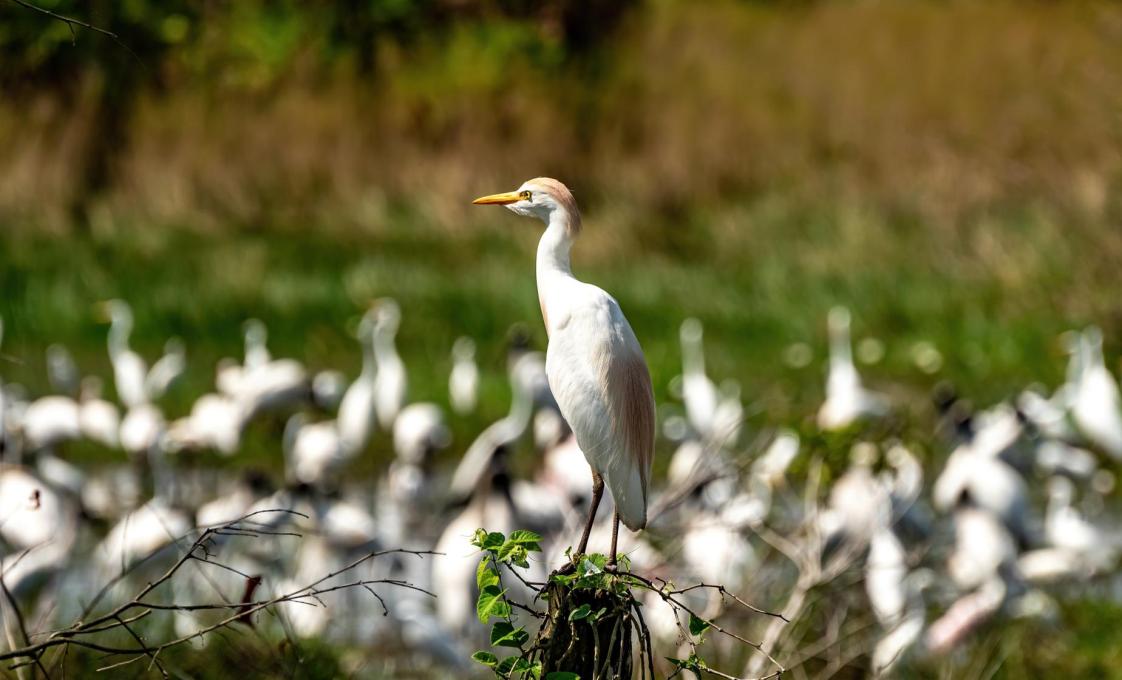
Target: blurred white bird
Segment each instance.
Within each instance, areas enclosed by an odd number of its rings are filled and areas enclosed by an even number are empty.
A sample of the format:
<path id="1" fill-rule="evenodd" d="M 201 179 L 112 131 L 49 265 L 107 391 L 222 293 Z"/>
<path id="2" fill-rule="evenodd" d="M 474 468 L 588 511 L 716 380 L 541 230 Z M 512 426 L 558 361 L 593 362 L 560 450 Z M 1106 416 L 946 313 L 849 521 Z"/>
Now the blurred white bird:
<path id="1" fill-rule="evenodd" d="M 818 425 L 825 430 L 840 430 L 863 418 L 883 416 L 888 412 L 888 401 L 884 396 L 864 388 L 853 362 L 850 335 L 850 313 L 845 307 L 833 307 L 828 314 L 828 326 L 830 341 L 830 358 L 825 400 L 818 413 Z"/>
<path id="2" fill-rule="evenodd" d="M 82 380 L 79 401 L 79 425 L 83 436 L 104 446 L 114 448 L 119 446 L 120 411 L 116 404 L 102 398 L 102 380 L 95 376 L 88 376 Z"/>
<path id="3" fill-rule="evenodd" d="M 148 372 L 147 364 L 140 355 L 130 348 L 129 341 L 134 322 L 131 307 L 122 300 L 116 299 L 103 303 L 101 308 L 108 318 L 111 324 L 108 336 L 108 349 L 114 373 L 114 380 L 118 398 L 128 409 L 148 401 L 144 383 Z"/>
<path id="4" fill-rule="evenodd" d="M 376 380 L 377 368 L 374 345 L 374 308 L 363 316 L 356 334 L 362 349 L 362 366 L 360 374 L 347 389 L 340 404 L 337 419 L 342 445 L 352 455 L 357 454 L 365 448 L 374 432 L 377 418 L 376 407 Z"/>
<path id="5" fill-rule="evenodd" d="M 982 508 L 962 507 L 954 512 L 955 539 L 954 548 L 947 562 L 948 574 L 962 592 L 976 588 L 999 574 L 1000 570 L 1014 563 L 1017 553 L 1012 536 L 998 517 Z"/>
<path id="6" fill-rule="evenodd" d="M 164 354 L 153 365 L 145 377 L 144 390 L 147 400 L 154 401 L 163 397 L 172 386 L 179 380 L 186 370 L 186 351 L 183 341 L 177 338 L 171 338 L 165 343 Z"/>
<path id="7" fill-rule="evenodd" d="M 342 444 L 335 421 L 328 421 L 309 423 L 306 414 L 298 413 L 291 416 L 287 421 L 284 432 L 283 443 L 287 472 L 291 480 L 314 486 L 321 486 L 333 481 L 349 459 Z"/>
<path id="8" fill-rule="evenodd" d="M 475 357 L 476 350 L 474 341 L 469 337 L 464 336 L 456 339 L 452 349 L 453 365 L 449 378 L 449 389 L 450 401 L 453 409 L 457 414 L 464 415 L 473 412 L 476 406 L 479 380 L 479 372 Z"/>
<path id="9" fill-rule="evenodd" d="M 683 321 L 680 330 L 680 340 L 682 352 L 682 393 L 688 420 L 695 431 L 705 439 L 712 434 L 719 401 L 717 386 L 706 376 L 703 343 L 703 327 L 698 319 L 690 318 Z"/>
<path id="10" fill-rule="evenodd" d="M 1114 377 L 1106 367 L 1103 359 L 1101 331 L 1096 327 L 1090 327 L 1081 335 L 1081 362 L 1082 368 L 1072 404 L 1071 415 L 1079 431 L 1096 447 L 1116 460 L 1122 460 L 1122 399 L 1119 394 L 1119 387 Z"/>
<path id="11" fill-rule="evenodd" d="M 386 299 L 376 302 L 374 326 L 374 354 L 377 365 L 374 387 L 376 411 L 379 425 L 389 431 L 398 413 L 404 405 L 407 388 L 407 379 L 405 366 L 396 350 L 395 341 L 401 318 L 400 306 L 393 299 Z"/>
<path id="12" fill-rule="evenodd" d="M 433 453 L 447 447 L 451 442 L 451 433 L 445 423 L 443 411 L 434 403 L 415 403 L 407 406 L 400 411 L 393 425 L 393 437 L 394 449 L 399 460 L 414 465 L 421 465 L 429 461 Z"/>
<path id="13" fill-rule="evenodd" d="M 24 468 L 10 465 L 0 465 L 0 537 L 12 550 L 0 558 L 0 570 L 3 574 L 5 587 L 18 597 L 23 595 L 63 568 L 71 557 L 71 551 L 77 538 L 79 522 L 77 507 L 66 497 Z"/>
<path id="14" fill-rule="evenodd" d="M 29 452 L 56 446 L 65 442 L 77 439 L 81 436 L 81 432 L 78 403 L 71 397 L 59 395 L 52 395 L 37 399 L 29 404 L 22 418 L 22 428 L 25 446 Z"/>
<path id="15" fill-rule="evenodd" d="M 923 593 L 933 582 L 933 574 L 926 569 L 917 569 L 906 576 L 903 582 L 903 589 L 905 606 L 902 617 L 878 641 L 872 652 L 871 663 L 873 674 L 877 677 L 889 676 L 906 660 L 921 641 L 926 621 L 926 610 Z"/>
<path id="16" fill-rule="evenodd" d="M 78 396 L 79 380 L 79 371 L 70 352 L 61 344 L 52 344 L 46 349 L 48 378 L 52 388 L 56 393 L 73 397 Z"/>
<path id="17" fill-rule="evenodd" d="M 1122 536 L 1111 534 L 1090 522 L 1073 506 L 1074 486 L 1068 478 L 1056 476 L 1048 480 L 1048 501 L 1045 519 L 1045 536 L 1052 546 L 1070 552 L 1076 556 L 1088 574 L 1110 571 L 1116 563 L 1122 543 Z"/>

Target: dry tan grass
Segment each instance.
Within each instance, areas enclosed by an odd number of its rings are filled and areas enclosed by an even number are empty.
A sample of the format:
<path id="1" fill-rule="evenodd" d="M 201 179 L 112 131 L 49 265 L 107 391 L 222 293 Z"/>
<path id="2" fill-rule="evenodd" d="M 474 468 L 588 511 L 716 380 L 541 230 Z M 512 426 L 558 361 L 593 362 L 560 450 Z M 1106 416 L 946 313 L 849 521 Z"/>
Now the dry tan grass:
<path id="1" fill-rule="evenodd" d="M 1122 5 L 1105 2 L 1057 3 L 996 2 L 826 2 L 789 8 L 739 3 L 650 3 L 611 46 L 609 64 L 593 79 L 586 68 L 557 73 L 513 54 L 497 56 L 471 30 L 456 31 L 448 44 L 386 49 L 377 82 L 360 82 L 346 74 L 315 80 L 302 68 L 276 87 L 240 90 L 187 84 L 141 102 L 117 168 L 117 183 L 102 207 L 113 218 L 221 229 L 228 225 L 320 225 L 377 230 L 398 201 L 414 202 L 432 219 L 453 229 L 464 220 L 463 199 L 545 173 L 571 181 L 581 202 L 622 206 L 603 215 L 613 225 L 658 216 L 673 218 L 687 208 L 778 191 L 793 201 L 866 205 L 918 214 L 966 239 L 962 217 L 1009 205 L 1041 204 L 1095 226 L 1118 219 L 1122 150 Z M 41 225 L 65 221 L 57 210 L 75 190 L 72 166 L 90 115 L 45 100 L 0 105 L 0 214 Z M 1105 246 L 1122 255 L 1119 237 L 1107 233 Z M 610 238 L 606 245 L 623 244 L 618 229 Z"/>

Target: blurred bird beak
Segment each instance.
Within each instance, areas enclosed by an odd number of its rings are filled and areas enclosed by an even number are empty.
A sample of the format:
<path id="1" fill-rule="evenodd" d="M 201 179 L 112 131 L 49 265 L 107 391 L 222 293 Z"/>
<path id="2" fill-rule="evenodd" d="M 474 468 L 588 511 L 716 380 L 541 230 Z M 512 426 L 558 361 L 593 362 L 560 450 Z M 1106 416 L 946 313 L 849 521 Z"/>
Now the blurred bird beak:
<path id="1" fill-rule="evenodd" d="M 484 196 L 477 198 L 472 202 L 476 205 L 506 205 L 514 203 L 522 199 L 517 191 Z"/>

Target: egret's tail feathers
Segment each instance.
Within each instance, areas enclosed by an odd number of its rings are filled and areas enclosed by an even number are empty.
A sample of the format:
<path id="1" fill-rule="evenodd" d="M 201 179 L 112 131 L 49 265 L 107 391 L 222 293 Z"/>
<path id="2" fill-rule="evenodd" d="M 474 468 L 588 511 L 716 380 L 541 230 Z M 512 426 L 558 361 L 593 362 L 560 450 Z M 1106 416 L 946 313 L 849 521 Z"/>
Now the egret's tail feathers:
<path id="1" fill-rule="evenodd" d="M 630 465 L 630 469 L 610 470 L 605 474 L 607 485 L 611 492 L 617 511 L 622 522 L 627 528 L 633 531 L 638 531 L 645 528 L 647 503 L 646 493 L 639 467 Z"/>

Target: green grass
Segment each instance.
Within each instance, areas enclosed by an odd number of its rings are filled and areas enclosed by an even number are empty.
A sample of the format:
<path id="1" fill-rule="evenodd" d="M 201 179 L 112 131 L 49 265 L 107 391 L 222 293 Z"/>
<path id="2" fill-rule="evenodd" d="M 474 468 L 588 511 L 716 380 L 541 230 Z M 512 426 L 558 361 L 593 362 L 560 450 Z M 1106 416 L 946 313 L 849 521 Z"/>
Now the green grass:
<path id="1" fill-rule="evenodd" d="M 883 363 L 862 368 L 869 382 L 896 395 L 905 411 L 924 417 L 929 387 L 947 378 L 982 405 L 1010 395 L 1034 381 L 1056 384 L 1065 362 L 1055 337 L 1066 328 L 1094 321 L 1106 325 L 1109 355 L 1118 331 L 1109 268 L 1095 260 L 1094 243 L 1041 214 L 1025 212 L 984 219 L 954 235 L 907 217 L 839 208 L 797 209 L 774 200 L 757 200 L 691 214 L 676 225 L 650 224 L 637 231 L 638 247 L 613 242 L 604 232 L 626 218 L 587 216 L 588 243 L 579 243 L 573 257 L 578 276 L 604 287 L 619 299 L 647 353 L 660 403 L 670 402 L 668 383 L 679 370 L 678 324 L 691 314 L 703 320 L 710 376 L 738 379 L 758 424 L 801 423 L 821 401 L 825 354 L 824 316 L 831 305 L 846 304 L 854 311 L 854 338 L 878 337 L 888 349 Z M 186 413 L 193 398 L 212 388 L 214 366 L 222 356 L 240 357 L 242 320 L 254 315 L 268 323 L 273 353 L 303 359 L 312 369 L 335 368 L 356 375 L 360 350 L 347 331 L 370 300 L 387 295 L 398 299 L 405 313 L 398 344 L 409 369 L 410 399 L 445 403 L 450 344 L 460 334 L 476 338 L 484 379 L 480 413 L 456 424 L 455 456 L 481 427 L 505 412 L 509 396 L 503 373 L 504 342 L 510 325 L 526 323 L 539 347 L 545 347 L 532 274 L 537 226 L 501 211 L 465 212 L 478 228 L 453 233 L 415 214 L 403 213 L 374 233 L 315 228 L 229 231 L 220 235 L 183 229 L 130 226 L 53 236 L 12 229 L 0 240 L 0 311 L 5 321 L 3 379 L 26 384 L 35 395 L 46 391 L 44 348 L 53 341 L 69 346 L 84 372 L 109 377 L 105 332 L 94 312 L 95 301 L 119 296 L 132 302 L 137 322 L 133 345 L 151 360 L 169 335 L 182 336 L 189 349 L 189 373 L 164 404 L 170 417 Z M 929 376 L 916 368 L 910 351 L 919 340 L 932 342 L 946 358 L 941 372 Z M 785 347 L 794 342 L 808 342 L 815 354 L 809 367 L 794 370 L 781 361 Z M 276 442 L 261 437 L 244 457 L 276 467 L 281 462 Z"/>
<path id="2" fill-rule="evenodd" d="M 764 198 L 688 213 L 677 224 L 588 211 L 585 238 L 573 254 L 578 275 L 617 296 L 646 350 L 660 403 L 670 403 L 668 382 L 679 371 L 678 324 L 692 314 L 705 322 L 708 370 L 715 379 L 736 378 L 742 384 L 753 428 L 786 424 L 811 434 L 810 419 L 822 397 L 825 353 L 824 317 L 830 305 L 847 304 L 854 312 L 854 338 L 877 336 L 888 348 L 883 362 L 861 368 L 869 383 L 891 393 L 903 415 L 901 431 L 930 457 L 943 456 L 932 436 L 929 390 L 937 380 L 949 379 L 980 405 L 1011 395 L 1033 381 L 1055 385 L 1065 367 L 1056 336 L 1065 329 L 1093 321 L 1105 326 L 1112 366 L 1120 330 L 1111 267 L 1097 252 L 1094 231 L 1035 210 L 984 216 L 952 233 L 910 216 L 841 206 L 795 207 L 777 198 Z M 300 358 L 314 369 L 333 367 L 353 376 L 359 367 L 359 348 L 348 332 L 369 300 L 388 295 L 400 300 L 404 314 L 398 345 L 409 368 L 410 399 L 444 402 L 451 343 L 461 333 L 477 339 L 484 376 L 481 408 L 473 418 L 453 419 L 456 440 L 447 457 L 457 458 L 483 426 L 506 411 L 509 395 L 504 374 L 504 342 L 511 324 L 526 323 L 540 348 L 545 345 L 534 287 L 533 256 L 538 226 L 502 211 L 481 212 L 464 207 L 471 228 L 454 233 L 416 213 L 402 212 L 376 231 L 350 232 L 331 227 L 231 229 L 220 235 L 190 229 L 131 226 L 72 231 L 61 238 L 32 230 L 6 229 L 0 239 L 0 310 L 6 325 L 0 376 L 45 393 L 44 348 L 53 341 L 68 345 L 84 372 L 110 377 L 103 325 L 95 319 L 94 302 L 117 296 L 132 302 L 137 322 L 133 346 L 152 359 L 170 334 L 184 338 L 189 350 L 189 373 L 163 405 L 171 417 L 186 413 L 194 398 L 211 388 L 216 360 L 241 354 L 241 322 L 252 315 L 267 321 L 273 353 Z M 1093 608 L 1074 606 L 1064 611 L 1065 633 L 1052 636 L 1035 627 L 980 642 L 1010 675 L 1057 670 L 1072 661 L 1092 675 L 1110 678 L 1115 637 Z M 279 422 L 255 424 L 242 453 L 224 464 L 281 468 Z M 935 344 L 946 358 L 939 374 L 923 374 L 912 361 L 911 347 L 921 339 Z M 851 436 L 826 437 L 808 436 L 809 448 L 841 462 Z M 373 475 L 389 454 L 389 438 L 380 435 L 355 476 Z M 792 369 L 780 360 L 786 346 L 806 341 L 815 357 L 806 368 Z M 67 453 L 80 463 L 122 459 L 118 453 L 78 446 Z M 335 664 L 333 652 L 319 650 L 325 664 Z M 665 466 L 670 446 L 663 441 L 660 463 Z M 615 240 L 611 230 L 635 230 Z"/>

